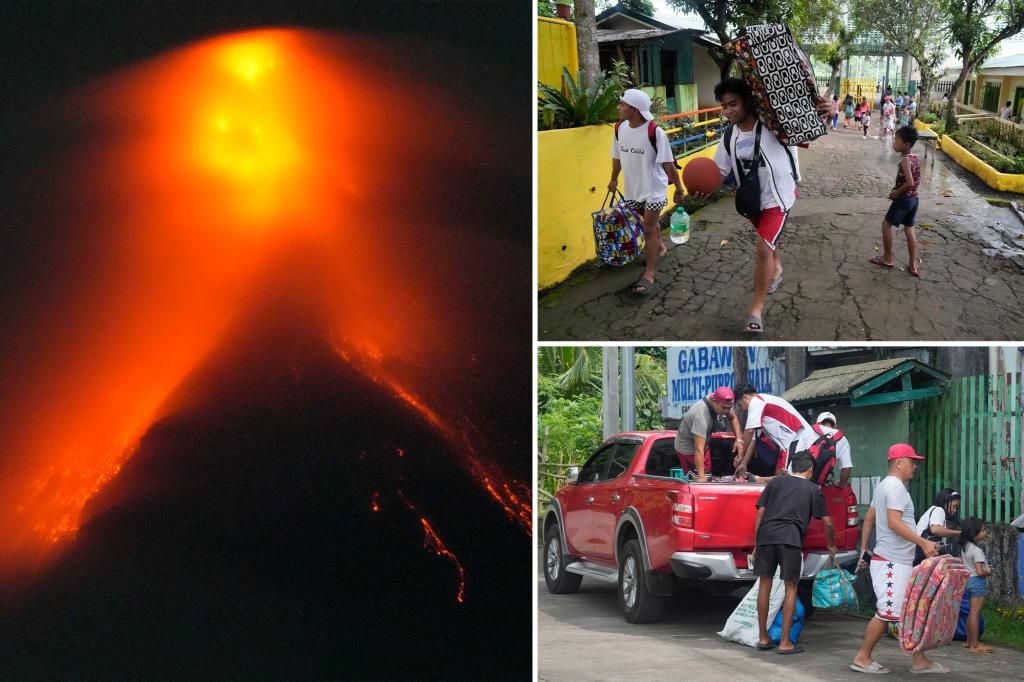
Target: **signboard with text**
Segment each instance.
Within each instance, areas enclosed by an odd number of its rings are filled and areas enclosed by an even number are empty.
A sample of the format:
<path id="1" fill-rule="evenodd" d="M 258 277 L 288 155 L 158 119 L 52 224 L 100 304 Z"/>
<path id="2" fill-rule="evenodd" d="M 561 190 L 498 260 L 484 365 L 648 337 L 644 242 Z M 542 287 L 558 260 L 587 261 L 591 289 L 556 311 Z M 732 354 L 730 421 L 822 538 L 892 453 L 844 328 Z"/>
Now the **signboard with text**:
<path id="1" fill-rule="evenodd" d="M 664 412 L 665 418 L 678 419 L 694 403 L 721 386 L 734 387 L 733 346 L 681 346 L 667 348 L 667 393 Z M 762 347 L 745 347 L 749 367 L 748 382 L 754 385 L 759 391 L 780 396 L 786 389 L 784 366 L 781 360 L 769 358 L 769 349 Z"/>

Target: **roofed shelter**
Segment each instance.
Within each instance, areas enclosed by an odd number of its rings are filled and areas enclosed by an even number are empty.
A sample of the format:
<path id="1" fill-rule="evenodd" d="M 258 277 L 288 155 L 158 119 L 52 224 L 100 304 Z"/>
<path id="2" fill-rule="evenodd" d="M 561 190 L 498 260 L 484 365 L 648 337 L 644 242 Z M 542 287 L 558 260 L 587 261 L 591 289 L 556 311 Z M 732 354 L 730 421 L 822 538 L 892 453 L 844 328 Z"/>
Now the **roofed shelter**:
<path id="1" fill-rule="evenodd" d="M 910 402 L 943 395 L 950 380 L 950 375 L 917 360 L 906 358 L 888 359 L 817 370 L 785 392 L 783 397 L 790 402 L 813 424 L 818 413 L 829 410 L 837 417 L 837 426 L 849 439 L 853 456 L 854 472 L 851 481 L 863 514 L 877 484 L 887 473 L 886 453 L 891 444 L 910 441 Z"/>

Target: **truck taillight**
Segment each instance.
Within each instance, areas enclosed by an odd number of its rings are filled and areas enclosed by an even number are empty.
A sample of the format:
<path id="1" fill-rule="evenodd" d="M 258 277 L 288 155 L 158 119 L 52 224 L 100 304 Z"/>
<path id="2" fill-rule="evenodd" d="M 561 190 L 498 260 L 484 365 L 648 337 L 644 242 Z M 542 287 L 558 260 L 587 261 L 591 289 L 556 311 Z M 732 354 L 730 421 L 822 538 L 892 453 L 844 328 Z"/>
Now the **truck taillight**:
<path id="1" fill-rule="evenodd" d="M 682 528 L 688 528 L 692 529 L 694 526 L 694 502 L 692 494 L 684 492 L 676 492 L 674 491 L 669 493 L 669 497 L 672 503 L 672 523 Z"/>
<path id="2" fill-rule="evenodd" d="M 852 528 L 857 526 L 858 519 L 857 502 L 856 497 L 851 488 L 847 493 L 846 499 L 847 507 L 847 513 L 846 528 Z"/>

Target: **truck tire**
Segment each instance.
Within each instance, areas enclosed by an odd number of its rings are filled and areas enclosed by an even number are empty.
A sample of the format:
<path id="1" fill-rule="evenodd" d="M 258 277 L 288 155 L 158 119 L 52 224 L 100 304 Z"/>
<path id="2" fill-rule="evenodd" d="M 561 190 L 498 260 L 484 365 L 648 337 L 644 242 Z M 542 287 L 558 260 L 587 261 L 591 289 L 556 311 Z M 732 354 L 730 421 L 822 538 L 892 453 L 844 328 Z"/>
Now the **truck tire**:
<path id="1" fill-rule="evenodd" d="M 626 621 L 635 624 L 655 622 L 660 619 L 665 599 L 648 591 L 646 575 L 640 545 L 637 539 L 626 541 L 620 561 L 618 585 L 619 601 Z"/>
<path id="2" fill-rule="evenodd" d="M 583 577 L 578 574 L 569 573 L 565 570 L 563 550 L 561 544 L 558 522 L 554 522 L 547 529 L 545 533 L 545 545 L 542 560 L 543 560 L 545 583 L 550 593 L 557 594 L 575 593 L 579 588 Z"/>
<path id="3" fill-rule="evenodd" d="M 805 618 L 811 617 L 817 609 L 812 602 L 812 596 L 814 580 L 810 580 L 801 580 L 798 584 L 798 596 L 804 608 L 805 614 Z"/>

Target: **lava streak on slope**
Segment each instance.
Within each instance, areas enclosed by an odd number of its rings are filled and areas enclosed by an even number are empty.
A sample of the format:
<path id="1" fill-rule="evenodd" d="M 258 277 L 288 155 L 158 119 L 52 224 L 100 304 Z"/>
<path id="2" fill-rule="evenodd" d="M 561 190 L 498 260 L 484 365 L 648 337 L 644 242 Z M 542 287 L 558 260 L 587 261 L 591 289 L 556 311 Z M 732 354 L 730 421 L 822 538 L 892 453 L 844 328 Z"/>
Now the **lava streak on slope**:
<path id="1" fill-rule="evenodd" d="M 374 72 L 370 65 L 385 62 L 391 46 L 303 30 L 266 30 L 213 38 L 120 72 L 78 90 L 55 122 L 74 132 L 41 181 L 53 196 L 33 219 L 60 235 L 38 259 L 46 284 L 23 309 L 0 355 L 0 450 L 4 457 L 0 491 L 0 572 L 28 571 L 76 531 L 84 504 L 117 473 L 146 427 L 167 413 L 167 397 L 215 349 L 268 261 L 297 244 L 312 245 L 320 257 L 309 265 L 310 277 L 320 281 L 327 329 L 340 330 L 335 349 L 353 364 L 387 386 L 453 443 L 461 443 L 462 462 L 511 519 L 529 533 L 530 505 L 526 486 L 508 479 L 482 448 L 472 407 L 476 379 L 466 379 L 461 343 L 486 344 L 474 293 L 453 290 L 452 278 L 474 276 L 466 254 L 502 247 L 501 239 L 475 233 L 449 205 L 437 199 L 447 188 L 437 169 L 469 169 L 482 162 L 482 152 L 463 139 L 485 139 L 481 129 L 448 100 L 399 71 Z M 382 112 L 406 110 L 413 101 L 418 135 L 384 128 Z M 396 196 L 405 197 L 407 211 L 393 211 Z"/>
<path id="2" fill-rule="evenodd" d="M 460 604 L 464 603 L 465 587 L 465 576 L 463 567 L 457 556 L 450 551 L 435 531 L 429 522 L 407 498 L 399 488 L 397 493 L 407 508 L 417 516 L 423 528 L 424 534 L 424 549 L 437 555 L 448 559 L 456 570 L 458 575 L 458 586 L 455 600 Z"/>

